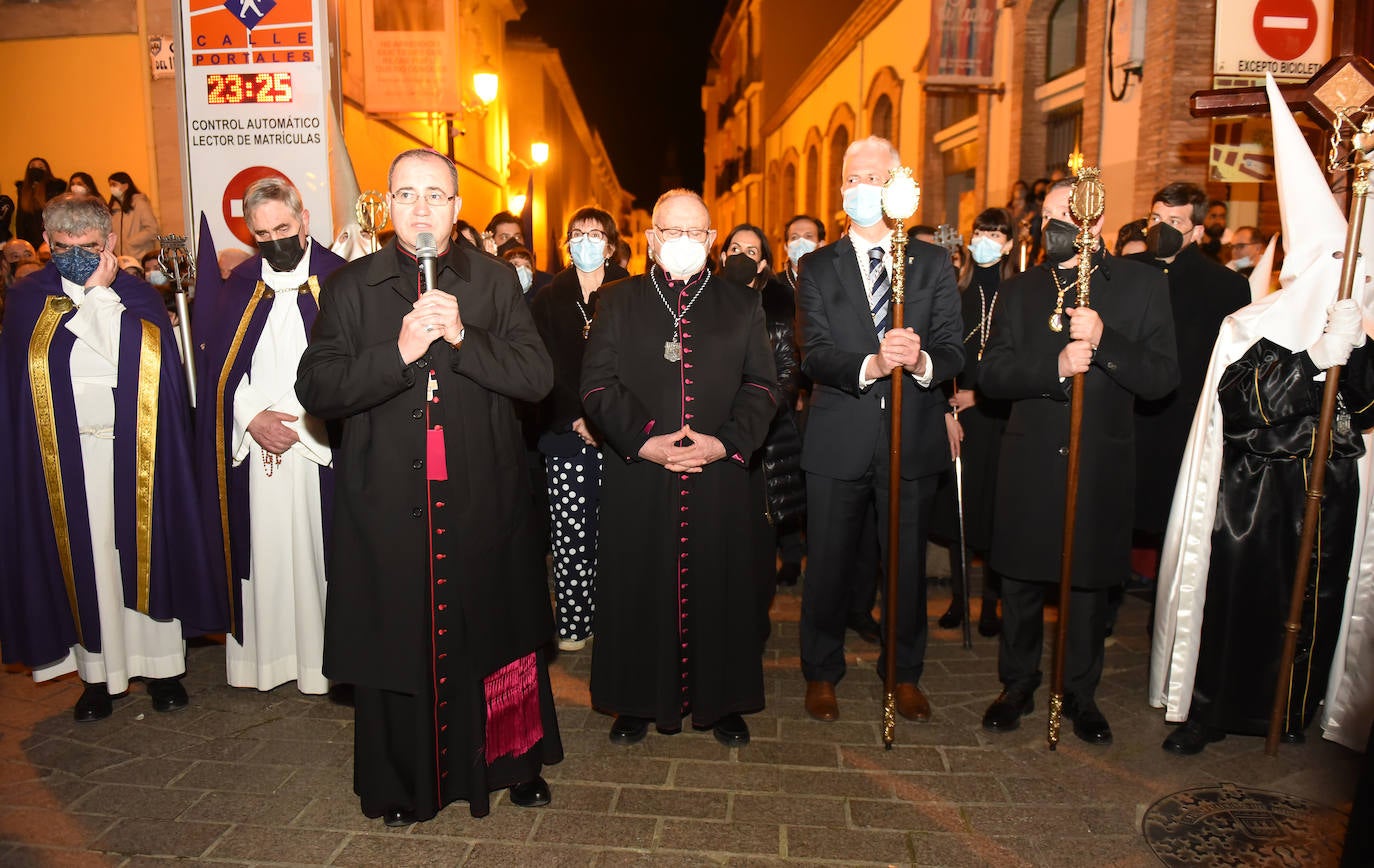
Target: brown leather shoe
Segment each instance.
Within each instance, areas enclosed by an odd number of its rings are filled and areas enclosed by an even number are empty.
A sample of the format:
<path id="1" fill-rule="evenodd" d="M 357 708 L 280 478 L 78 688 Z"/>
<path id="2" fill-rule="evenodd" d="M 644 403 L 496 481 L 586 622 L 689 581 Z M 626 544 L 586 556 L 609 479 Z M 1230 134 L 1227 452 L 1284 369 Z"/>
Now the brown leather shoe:
<path id="1" fill-rule="evenodd" d="M 895 691 L 895 703 L 898 713 L 906 719 L 916 721 L 928 721 L 931 717 L 931 709 L 929 701 L 916 684 L 912 683 L 897 683 Z"/>
<path id="2" fill-rule="evenodd" d="M 821 681 L 808 681 L 805 700 L 805 707 L 809 715 L 818 720 L 828 722 L 835 721 L 840 716 L 833 683 Z"/>

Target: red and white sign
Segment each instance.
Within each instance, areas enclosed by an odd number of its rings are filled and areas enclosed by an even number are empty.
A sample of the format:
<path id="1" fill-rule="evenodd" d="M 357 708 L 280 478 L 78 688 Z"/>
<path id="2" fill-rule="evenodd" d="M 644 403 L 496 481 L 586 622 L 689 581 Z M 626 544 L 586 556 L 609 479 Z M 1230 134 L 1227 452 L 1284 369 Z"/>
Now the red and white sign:
<path id="1" fill-rule="evenodd" d="M 255 246 L 255 239 L 246 224 L 243 214 L 243 199 L 249 186 L 256 181 L 271 177 L 281 178 L 299 189 L 299 186 L 284 173 L 274 168 L 263 166 L 252 166 L 237 173 L 227 184 L 223 193 L 221 203 L 221 213 L 227 227 L 238 239 L 251 248 Z"/>
<path id="2" fill-rule="evenodd" d="M 1316 8 L 1311 0 L 1258 0 L 1253 17 L 1253 30 L 1256 41 L 1265 53 L 1281 61 L 1290 61 L 1299 57 L 1312 47 L 1316 37 L 1318 20 Z"/>
<path id="3" fill-rule="evenodd" d="M 178 81 L 182 116 L 183 190 L 187 227 L 197 227 L 204 212 L 217 249 L 255 246 L 242 218 L 242 197 L 249 183 L 272 174 L 286 178 L 297 188 L 312 218 L 311 227 L 319 239 L 333 239 L 330 177 L 328 96 L 330 92 L 327 35 L 327 0 L 175 0 L 173 7 L 179 20 Z"/>
<path id="4" fill-rule="evenodd" d="M 1331 57 L 1332 0 L 1217 0 L 1214 58 L 1214 75 L 1263 76 L 1267 71 L 1279 80 L 1307 80 Z"/>

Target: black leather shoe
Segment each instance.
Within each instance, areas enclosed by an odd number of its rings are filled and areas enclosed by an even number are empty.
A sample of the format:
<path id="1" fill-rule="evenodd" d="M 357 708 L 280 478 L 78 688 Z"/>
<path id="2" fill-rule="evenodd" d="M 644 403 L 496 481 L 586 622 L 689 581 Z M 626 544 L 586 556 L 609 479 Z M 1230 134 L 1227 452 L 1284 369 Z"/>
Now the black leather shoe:
<path id="1" fill-rule="evenodd" d="M 113 707 L 112 699 L 107 690 L 106 683 L 98 683 L 86 684 L 81 697 L 77 701 L 73 710 L 74 718 L 77 722 L 92 722 L 106 719 L 112 715 Z"/>
<path id="2" fill-rule="evenodd" d="M 147 684 L 147 689 L 152 701 L 153 709 L 158 712 L 170 712 L 186 708 L 189 703 L 188 696 L 179 678 L 165 678 L 161 679 L 148 679 Z"/>
<path id="3" fill-rule="evenodd" d="M 1223 740 L 1226 736 L 1226 732 L 1197 721 L 1190 720 L 1175 729 L 1165 740 L 1162 745 L 1163 749 L 1179 755 L 1189 756 L 1201 753 L 1208 744 Z"/>
<path id="4" fill-rule="evenodd" d="M 510 787 L 508 792 L 511 803 L 519 807 L 525 808 L 542 807 L 551 803 L 551 792 L 545 780 L 541 776 L 537 776 L 532 780 Z"/>
<path id="5" fill-rule="evenodd" d="M 1001 620 L 997 613 L 997 601 L 984 599 L 980 613 L 977 628 L 979 634 L 984 637 L 995 637 L 1001 633 Z"/>
<path id="6" fill-rule="evenodd" d="M 962 601 L 957 597 L 951 600 L 949 607 L 941 616 L 938 621 L 938 626 L 944 629 L 950 629 L 961 626 L 963 620 Z"/>
<path id="7" fill-rule="evenodd" d="M 847 620 L 847 628 L 857 633 L 861 639 L 870 644 L 876 645 L 881 643 L 881 629 L 877 621 L 868 613 L 851 614 Z"/>
<path id="8" fill-rule="evenodd" d="M 739 714 L 730 714 L 718 721 L 713 728 L 714 735 L 717 741 L 727 747 L 741 747 L 749 744 L 750 734 L 746 723 Z"/>
<path id="9" fill-rule="evenodd" d="M 1033 692 L 1020 690 L 1004 690 L 986 710 L 982 720 L 982 725 L 985 730 L 995 732 L 1008 732 L 1018 729 L 1020 718 L 1030 714 L 1034 707 Z"/>
<path id="10" fill-rule="evenodd" d="M 609 738 L 612 743 L 623 745 L 630 745 L 641 741 L 646 737 L 649 723 L 648 719 L 626 715 L 618 715 L 613 723 L 610 731 Z"/>
<path id="11" fill-rule="evenodd" d="M 1072 721 L 1074 735 L 1088 743 L 1098 745 L 1110 745 L 1113 738 L 1109 723 L 1092 700 L 1078 701 L 1071 697 L 1066 697 L 1063 708 L 1063 716 Z"/>
<path id="12" fill-rule="evenodd" d="M 1306 743 L 1306 737 L 1304 732 L 1300 731 L 1290 731 L 1281 734 L 1280 739 L 1282 743 L 1291 745 L 1302 744 Z"/>
<path id="13" fill-rule="evenodd" d="M 780 586 L 795 586 L 801 574 L 801 567 L 800 563 L 794 562 L 784 562 L 778 570 L 776 576 L 776 583 Z"/>
<path id="14" fill-rule="evenodd" d="M 412 812 L 402 809 L 397 808 L 386 811 L 383 815 L 383 821 L 386 826 L 395 828 L 408 826 L 417 822 L 417 818 Z"/>

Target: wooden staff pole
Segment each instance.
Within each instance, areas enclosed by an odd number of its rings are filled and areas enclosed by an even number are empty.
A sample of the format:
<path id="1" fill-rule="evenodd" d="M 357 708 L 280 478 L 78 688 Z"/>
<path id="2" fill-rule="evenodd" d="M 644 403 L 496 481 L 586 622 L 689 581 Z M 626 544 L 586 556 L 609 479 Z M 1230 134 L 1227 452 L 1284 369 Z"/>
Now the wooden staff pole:
<path id="1" fill-rule="evenodd" d="M 1283 648 L 1265 744 L 1266 755 L 1276 755 L 1285 715 L 1284 709 L 1292 677 L 1292 670 L 1317 529 L 1320 521 L 1320 508 L 1324 493 L 1324 480 L 1331 443 L 1331 432 L 1339 388 L 1341 365 L 1327 369 L 1319 421 L 1313 444 L 1312 466 L 1309 478 L 1302 529 L 1285 630 Z M 1352 296 L 1362 226 L 1370 182 L 1370 163 L 1363 160 L 1355 166 L 1356 178 L 1354 183 L 1338 298 L 1344 301 Z"/>
<path id="2" fill-rule="evenodd" d="M 898 581 L 900 566 L 900 536 L 902 401 L 905 372 L 900 366 L 891 370 L 889 469 L 887 581 L 884 602 L 884 684 L 883 741 L 886 749 L 892 749 L 895 735 L 896 641 L 899 606 Z M 904 328 L 905 273 L 907 237 L 905 222 L 916 212 L 921 191 L 906 166 L 894 167 L 883 192 L 883 209 L 895 223 L 892 244 L 892 311 L 892 329 Z"/>
<path id="3" fill-rule="evenodd" d="M 884 746 L 890 750 L 893 744 L 895 732 L 896 645 L 898 611 L 898 583 L 900 567 L 900 533 L 902 406 L 904 369 L 898 366 L 891 373 L 888 520 L 888 541 L 884 628 Z M 904 270 L 907 239 L 903 220 L 897 220 L 892 243 L 892 329 L 904 329 Z"/>
<path id="4" fill-rule="evenodd" d="M 1048 744 L 1051 751 L 1057 749 L 1064 692 L 1063 684 L 1071 599 L 1078 488 L 1080 469 L 1081 434 L 1086 382 L 1086 373 L 1078 373 L 1072 379 L 1071 402 L 1059 592 L 1058 622 L 1051 674 L 1048 729 Z M 1096 168 L 1080 168 L 1070 198 L 1070 211 L 1079 227 L 1075 243 L 1078 250 L 1077 279 L 1077 307 L 1090 307 L 1089 291 L 1092 269 L 1091 257 L 1095 241 L 1090 229 L 1104 211 L 1105 196 Z"/>

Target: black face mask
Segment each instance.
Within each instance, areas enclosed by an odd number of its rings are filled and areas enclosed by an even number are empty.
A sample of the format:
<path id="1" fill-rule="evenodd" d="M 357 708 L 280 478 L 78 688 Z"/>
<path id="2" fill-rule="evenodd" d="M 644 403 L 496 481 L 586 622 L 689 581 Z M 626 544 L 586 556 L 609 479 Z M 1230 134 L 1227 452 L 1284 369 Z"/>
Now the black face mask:
<path id="1" fill-rule="evenodd" d="M 722 273 L 724 277 L 732 281 L 749 286 L 758 275 L 758 263 L 746 254 L 742 253 L 737 253 L 727 257 L 722 266 Z"/>
<path id="2" fill-rule="evenodd" d="M 46 180 L 48 174 L 43 169 L 35 167 L 27 168 L 26 175 L 26 182 L 33 183 Z"/>
<path id="3" fill-rule="evenodd" d="M 1051 219 L 1044 224 L 1042 231 L 1042 241 L 1047 261 L 1057 265 L 1074 257 L 1077 251 L 1074 241 L 1079 233 L 1077 227 L 1070 223 L 1056 219 Z"/>
<path id="4" fill-rule="evenodd" d="M 278 272 L 290 272 L 299 264 L 305 252 L 305 247 L 298 236 L 294 235 L 284 238 L 257 242 L 259 251 L 272 269 Z"/>
<path id="5" fill-rule="evenodd" d="M 1159 259 L 1166 259 L 1175 256 L 1183 247 L 1184 235 L 1178 230 L 1165 222 L 1160 222 L 1148 227 L 1145 240 L 1148 253 L 1153 257 Z"/>

